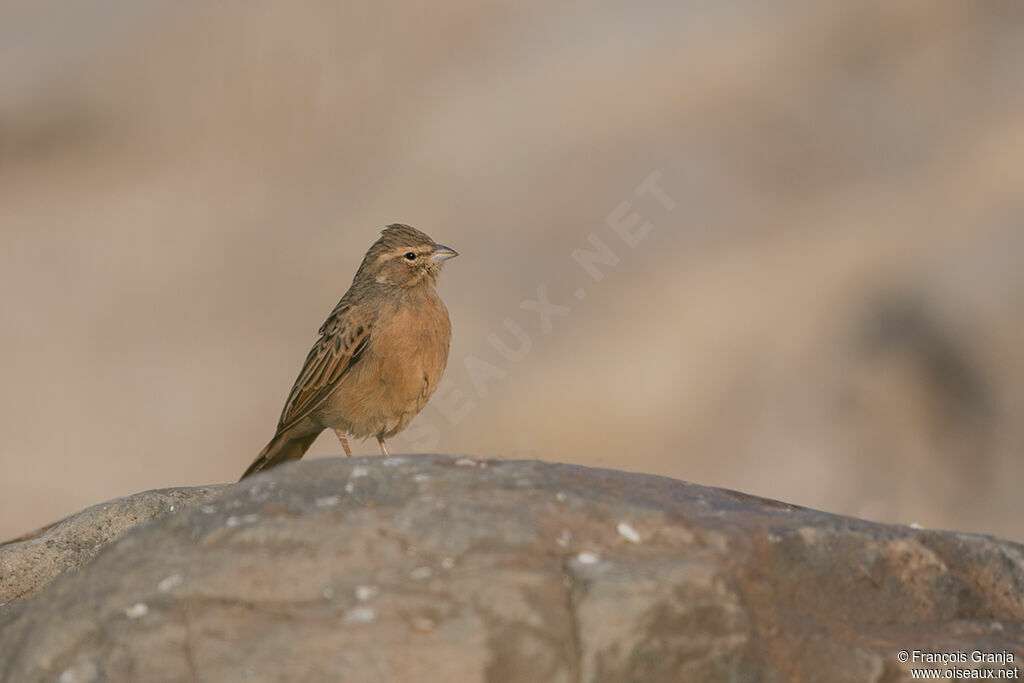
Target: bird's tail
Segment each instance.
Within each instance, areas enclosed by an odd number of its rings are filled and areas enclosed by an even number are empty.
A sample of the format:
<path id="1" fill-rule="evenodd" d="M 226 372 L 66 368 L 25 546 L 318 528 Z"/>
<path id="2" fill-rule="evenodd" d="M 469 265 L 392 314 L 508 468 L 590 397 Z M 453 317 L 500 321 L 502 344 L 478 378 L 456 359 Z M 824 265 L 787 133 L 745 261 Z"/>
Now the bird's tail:
<path id="1" fill-rule="evenodd" d="M 293 436 L 286 432 L 276 434 L 243 474 L 241 479 L 284 462 L 301 458 L 319 434 L 314 433 L 309 435 Z"/>

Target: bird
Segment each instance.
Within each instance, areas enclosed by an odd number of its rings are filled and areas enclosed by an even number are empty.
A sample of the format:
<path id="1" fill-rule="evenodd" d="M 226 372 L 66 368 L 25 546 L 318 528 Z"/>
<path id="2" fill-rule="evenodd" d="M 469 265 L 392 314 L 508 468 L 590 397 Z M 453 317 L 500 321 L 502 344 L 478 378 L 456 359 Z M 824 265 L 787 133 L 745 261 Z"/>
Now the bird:
<path id="1" fill-rule="evenodd" d="M 242 479 L 287 461 L 301 458 L 323 429 L 333 428 L 347 456 L 351 455 L 348 437 L 377 439 L 382 455 L 388 455 L 386 440 L 401 431 L 422 410 L 443 376 L 449 353 L 451 326 L 448 311 L 435 289 L 443 264 L 459 254 L 407 224 L 391 224 L 384 228 L 379 239 L 370 246 L 354 276 L 352 284 L 324 322 L 285 403 L 274 436 L 243 474 Z"/>

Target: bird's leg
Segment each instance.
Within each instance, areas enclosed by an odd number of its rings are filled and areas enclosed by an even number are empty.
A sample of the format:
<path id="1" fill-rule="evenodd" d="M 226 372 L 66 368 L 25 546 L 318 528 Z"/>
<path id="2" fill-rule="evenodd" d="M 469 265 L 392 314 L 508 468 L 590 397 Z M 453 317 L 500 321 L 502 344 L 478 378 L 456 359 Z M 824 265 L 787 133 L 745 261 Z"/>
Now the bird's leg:
<path id="1" fill-rule="evenodd" d="M 380 447 L 383 456 L 388 456 L 389 454 L 384 439 L 379 436 L 377 437 Z"/>
<path id="2" fill-rule="evenodd" d="M 345 431 L 338 429 L 334 430 L 342 445 L 345 452 L 346 456 L 352 456 L 352 454 L 347 438 Z"/>

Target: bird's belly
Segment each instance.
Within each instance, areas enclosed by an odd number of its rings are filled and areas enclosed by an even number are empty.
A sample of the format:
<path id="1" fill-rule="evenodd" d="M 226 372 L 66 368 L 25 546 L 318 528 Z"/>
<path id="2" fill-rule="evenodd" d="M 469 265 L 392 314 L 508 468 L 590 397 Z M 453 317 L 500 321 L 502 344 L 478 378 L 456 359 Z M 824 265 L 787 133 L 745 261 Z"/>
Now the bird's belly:
<path id="1" fill-rule="evenodd" d="M 411 320 L 409 325 L 394 326 L 395 331 L 405 330 L 405 334 L 389 334 L 386 330 L 374 339 L 360 363 L 343 378 L 324 406 L 322 419 L 327 426 L 343 429 L 357 438 L 379 435 L 387 438 L 402 430 L 425 405 L 441 378 L 447 361 L 449 334 L 446 324 L 414 325 Z"/>

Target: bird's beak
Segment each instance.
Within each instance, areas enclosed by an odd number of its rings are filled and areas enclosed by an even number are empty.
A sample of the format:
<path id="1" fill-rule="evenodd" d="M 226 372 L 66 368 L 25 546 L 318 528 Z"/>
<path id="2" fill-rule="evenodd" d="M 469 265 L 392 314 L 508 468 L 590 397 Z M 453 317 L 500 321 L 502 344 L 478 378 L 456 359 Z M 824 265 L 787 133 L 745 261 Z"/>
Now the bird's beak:
<path id="1" fill-rule="evenodd" d="M 444 245 L 436 244 L 435 249 L 429 259 L 433 262 L 439 263 L 459 255 L 458 252 Z"/>

